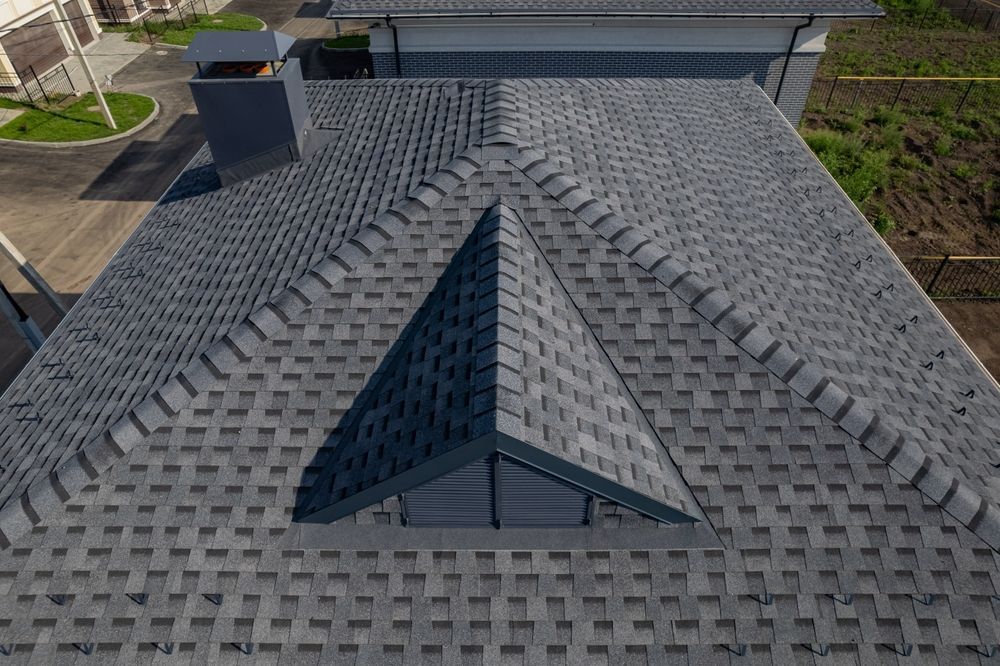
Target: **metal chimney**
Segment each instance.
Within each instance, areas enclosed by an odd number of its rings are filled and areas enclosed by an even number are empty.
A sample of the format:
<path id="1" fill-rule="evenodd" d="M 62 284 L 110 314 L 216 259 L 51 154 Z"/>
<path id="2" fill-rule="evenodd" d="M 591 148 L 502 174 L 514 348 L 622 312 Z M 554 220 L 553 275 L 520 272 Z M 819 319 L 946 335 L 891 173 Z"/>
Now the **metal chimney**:
<path id="1" fill-rule="evenodd" d="M 189 83 L 222 185 L 228 185 L 301 159 L 305 145 L 306 132 L 312 127 L 298 59 L 285 57 L 295 38 L 276 31 L 248 32 L 199 32 L 183 56 L 184 61 L 197 63 L 198 72 Z"/>

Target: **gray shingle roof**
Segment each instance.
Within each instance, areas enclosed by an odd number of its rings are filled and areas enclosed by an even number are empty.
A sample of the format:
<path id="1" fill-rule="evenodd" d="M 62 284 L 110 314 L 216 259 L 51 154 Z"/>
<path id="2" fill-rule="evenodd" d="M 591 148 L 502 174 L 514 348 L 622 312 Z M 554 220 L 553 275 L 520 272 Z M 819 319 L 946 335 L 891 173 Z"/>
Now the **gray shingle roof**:
<path id="1" fill-rule="evenodd" d="M 328 17 L 356 17 L 375 18 L 387 16 L 450 14 L 558 14 L 619 15 L 628 14 L 653 15 L 662 14 L 735 15 L 795 15 L 874 17 L 883 15 L 883 10 L 870 0 L 630 0 L 626 2 L 610 2 L 606 0 L 549 0 L 539 3 L 522 0 L 487 0 L 476 4 L 457 0 L 333 0 Z"/>
<path id="2" fill-rule="evenodd" d="M 162 658 L 223 662 L 244 658 L 321 663 L 716 661 L 738 651 L 759 659 L 807 661 L 820 653 L 868 664 L 908 652 L 921 659 L 974 664 L 1000 641 L 1000 516 L 996 443 L 1000 437 L 1000 392 L 761 91 L 746 81 L 384 81 L 312 83 L 314 123 L 342 129 L 339 138 L 306 161 L 224 190 L 213 188 L 208 153 L 203 150 L 0 402 L 4 502 L 0 524 L 8 544 L 0 553 L 0 646 L 39 663 L 98 657 L 130 663 Z M 592 532 L 558 550 L 524 530 L 509 534 L 508 549 L 459 530 L 410 537 L 390 499 L 358 514 L 352 527 L 373 535 L 362 543 L 335 537 L 337 526 L 291 525 L 296 507 L 332 458 L 327 442 L 438 284 L 485 210 L 502 203 L 516 213 L 544 262 L 631 396 L 716 534 L 712 540 L 669 537 L 682 527 L 652 528 L 639 516 L 611 509 Z"/>
<path id="3" fill-rule="evenodd" d="M 674 467 L 587 326 L 565 294 L 514 211 L 503 205 L 489 208 L 464 243 L 413 320 L 355 402 L 354 414 L 344 419 L 344 433 L 334 432 L 327 444 L 334 453 L 305 508 L 308 514 L 351 499 L 362 491 L 393 487 L 389 482 L 406 471 L 440 467 L 441 460 L 469 448 L 470 458 L 449 464 L 449 470 L 483 456 L 474 445 L 483 436 L 500 433 L 663 505 L 672 522 L 700 513 Z M 377 501 L 420 484 L 414 480 L 392 490 L 384 490 Z"/>

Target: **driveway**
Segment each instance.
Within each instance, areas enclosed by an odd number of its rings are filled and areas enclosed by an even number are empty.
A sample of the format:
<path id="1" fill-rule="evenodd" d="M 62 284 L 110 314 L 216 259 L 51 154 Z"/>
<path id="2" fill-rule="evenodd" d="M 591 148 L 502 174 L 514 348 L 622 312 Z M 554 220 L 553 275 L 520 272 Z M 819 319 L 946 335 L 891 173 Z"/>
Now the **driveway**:
<path id="1" fill-rule="evenodd" d="M 136 135 L 114 142 L 89 147 L 54 149 L 4 144 L 0 148 L 0 227 L 69 304 L 74 302 L 99 272 L 204 141 L 186 83 L 191 74 L 191 66 L 180 62 L 180 49 L 153 49 L 143 54 L 115 76 L 116 90 L 145 93 L 157 99 L 162 110 L 158 119 Z M 0 257 L 0 279 L 47 334 L 53 329 L 57 318 L 23 281 L 10 263 Z M 31 355 L 10 325 L 3 319 L 0 324 L 0 388 L 6 386 Z"/>

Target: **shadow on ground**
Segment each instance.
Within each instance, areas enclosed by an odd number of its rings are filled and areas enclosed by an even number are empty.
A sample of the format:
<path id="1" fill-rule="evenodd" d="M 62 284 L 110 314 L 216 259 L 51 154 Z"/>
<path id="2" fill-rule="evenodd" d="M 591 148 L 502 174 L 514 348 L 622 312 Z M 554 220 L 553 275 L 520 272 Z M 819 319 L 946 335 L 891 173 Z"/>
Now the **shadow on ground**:
<path id="1" fill-rule="evenodd" d="M 368 50 L 359 50 L 327 49 L 322 47 L 324 39 L 298 39 L 289 52 L 289 57 L 299 58 L 304 78 L 310 80 L 325 80 L 354 78 L 355 74 L 366 70 L 370 75 L 373 70 L 372 57 Z"/>
<path id="2" fill-rule="evenodd" d="M 178 159 L 178 155 L 191 155 L 205 140 L 198 117 L 194 114 L 181 114 L 158 141 L 134 140 L 94 179 L 81 195 L 82 200 L 121 201 L 155 201 L 186 164 Z M 187 144 L 184 150 L 177 150 L 178 144 Z"/>

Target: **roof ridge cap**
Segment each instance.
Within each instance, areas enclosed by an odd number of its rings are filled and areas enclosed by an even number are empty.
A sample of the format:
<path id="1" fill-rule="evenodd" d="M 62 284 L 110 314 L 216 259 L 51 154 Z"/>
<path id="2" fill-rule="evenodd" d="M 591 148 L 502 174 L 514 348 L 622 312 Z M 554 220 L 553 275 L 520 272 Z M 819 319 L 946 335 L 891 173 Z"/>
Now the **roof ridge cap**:
<path id="1" fill-rule="evenodd" d="M 483 166 L 482 147 L 473 145 L 468 147 L 437 172 L 423 181 L 402 200 L 380 214 L 331 253 L 309 268 L 285 289 L 261 305 L 160 386 L 155 389 L 48 475 L 34 482 L 18 497 L 11 497 L 0 511 L 0 551 L 5 549 L 103 474 L 150 434 L 238 366 L 247 361 L 257 348 L 414 221 L 427 219 L 429 211 L 456 187 L 466 181 Z"/>
<path id="2" fill-rule="evenodd" d="M 839 387 L 823 369 L 797 355 L 787 343 L 780 341 L 731 300 L 725 292 L 697 276 L 638 229 L 619 216 L 576 180 L 567 175 L 540 150 L 528 146 L 511 163 L 583 222 L 695 310 L 725 336 L 767 368 L 773 374 L 916 487 L 995 550 L 1000 551 L 1000 507 L 959 479 L 941 462 L 931 458 L 919 444 L 883 422 L 877 411 L 867 400 L 855 398 Z"/>

